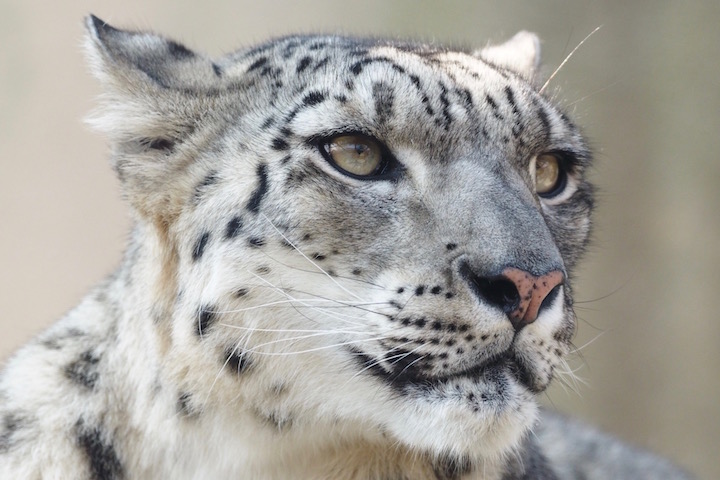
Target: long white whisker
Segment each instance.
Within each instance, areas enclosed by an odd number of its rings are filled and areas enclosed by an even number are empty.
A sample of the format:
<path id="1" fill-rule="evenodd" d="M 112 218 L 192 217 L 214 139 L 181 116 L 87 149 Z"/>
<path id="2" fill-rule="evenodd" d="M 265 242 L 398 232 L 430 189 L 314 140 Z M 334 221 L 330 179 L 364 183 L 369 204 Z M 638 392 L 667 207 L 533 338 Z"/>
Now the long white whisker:
<path id="1" fill-rule="evenodd" d="M 302 256 L 307 261 L 314 266 L 321 272 L 331 281 L 337 286 L 345 292 L 361 301 L 360 297 L 359 297 L 344 287 L 338 282 L 321 267 L 307 256 L 282 233 L 267 217 L 267 216 L 261 213 L 260 216 L 264 218 L 280 236 Z"/>
<path id="2" fill-rule="evenodd" d="M 365 365 L 364 367 L 349 378 L 346 383 L 370 369 L 378 365 L 384 360 L 390 360 L 396 358 L 400 356 L 405 355 L 405 353 L 389 357 L 377 358 L 373 361 Z M 412 342 L 405 342 L 400 344 L 393 347 L 385 353 L 389 353 Z"/>
<path id="3" fill-rule="evenodd" d="M 213 310 L 212 313 L 221 314 L 238 313 L 255 310 L 263 308 L 285 304 L 290 304 L 295 302 L 298 300 L 293 298 L 294 299 L 281 300 L 275 301 L 253 306 L 236 309 L 224 310 Z M 315 299 L 303 299 L 303 302 L 332 302 L 331 300 Z"/>
<path id="4" fill-rule="evenodd" d="M 556 75 L 579 48 L 581 46 L 595 33 L 603 26 L 601 24 L 591 32 L 570 52 L 561 63 L 550 76 L 540 89 L 538 93 L 542 93 Z"/>
<path id="5" fill-rule="evenodd" d="M 251 331 L 256 332 L 288 333 L 319 333 L 330 334 L 334 333 L 347 334 L 357 334 L 370 335 L 373 333 L 362 331 L 334 330 L 314 330 L 306 329 L 308 330 L 298 329 L 273 329 L 249 327 L 244 327 L 220 322 L 218 325 L 234 329 Z"/>
<path id="6" fill-rule="evenodd" d="M 426 355 L 422 355 L 404 367 L 398 375 L 402 374 L 403 373 L 414 364 L 423 359 L 427 356 Z M 410 351 L 403 355 L 403 357 L 392 363 L 395 364 L 404 358 L 412 354 L 420 348 L 422 348 L 419 346 L 415 349 Z"/>
<path id="7" fill-rule="evenodd" d="M 240 343 L 236 344 L 231 353 L 225 360 L 215 376 L 211 385 L 210 386 L 203 402 L 203 404 L 207 404 L 209 400 L 212 390 L 222 374 L 225 367 L 226 369 L 232 355 L 235 355 L 239 348 L 239 344 Z M 251 332 L 246 332 L 248 337 L 253 334 Z M 241 350 L 240 356 L 245 353 Z"/>
<path id="8" fill-rule="evenodd" d="M 353 316 L 340 314 L 332 314 L 328 313 L 317 307 L 304 304 L 302 300 L 295 298 L 289 294 L 283 289 L 276 287 L 269 282 L 253 272 L 249 270 L 247 271 L 259 279 L 278 291 L 281 294 L 285 296 L 289 299 L 298 303 L 308 308 L 331 318 L 345 322 L 349 324 L 361 327 L 364 326 L 362 323 L 353 322 L 339 317 L 343 317 L 357 319 L 362 319 L 362 317 Z"/>
<path id="9" fill-rule="evenodd" d="M 288 352 L 262 352 L 252 349 L 246 350 L 247 353 L 269 356 L 283 356 L 301 354 L 310 353 L 329 349 L 349 345 L 370 341 L 387 339 L 391 337 L 374 337 L 365 339 L 355 340 L 308 349 L 304 350 Z"/>
<path id="10" fill-rule="evenodd" d="M 575 100 L 565 104 L 563 107 L 568 108 L 587 99 L 605 91 L 615 86 L 620 83 L 620 80 L 616 80 L 610 84 L 591 93 Z"/>
<path id="11" fill-rule="evenodd" d="M 586 348 L 605 335 L 606 331 L 603 331 L 599 333 L 593 338 L 580 347 L 576 347 L 572 352 L 573 353 L 578 353 L 582 350 Z"/>

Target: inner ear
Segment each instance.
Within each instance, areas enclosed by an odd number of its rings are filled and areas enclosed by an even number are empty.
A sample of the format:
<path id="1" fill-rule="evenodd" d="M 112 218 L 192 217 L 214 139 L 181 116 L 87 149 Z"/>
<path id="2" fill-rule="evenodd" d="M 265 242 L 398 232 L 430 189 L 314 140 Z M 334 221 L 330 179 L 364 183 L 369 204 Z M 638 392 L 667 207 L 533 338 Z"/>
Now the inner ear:
<path id="1" fill-rule="evenodd" d="M 175 141 L 170 139 L 164 138 L 153 138 L 151 139 L 141 139 L 139 143 L 144 146 L 148 149 L 168 152 L 172 151 L 175 146 Z"/>

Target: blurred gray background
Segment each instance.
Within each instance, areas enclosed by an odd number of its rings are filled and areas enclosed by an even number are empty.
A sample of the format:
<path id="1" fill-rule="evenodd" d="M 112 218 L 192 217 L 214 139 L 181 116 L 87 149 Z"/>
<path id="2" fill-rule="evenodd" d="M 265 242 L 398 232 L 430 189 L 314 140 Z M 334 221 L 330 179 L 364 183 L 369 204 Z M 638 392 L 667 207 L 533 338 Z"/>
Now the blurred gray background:
<path id="1" fill-rule="evenodd" d="M 586 34 L 602 24 L 602 29 L 583 45 L 551 83 L 551 89 L 576 121 L 583 126 L 597 156 L 594 178 L 600 187 L 593 248 L 577 274 L 576 300 L 580 322 L 576 345 L 582 348 L 572 363 L 583 383 L 568 391 L 557 385 L 542 401 L 598 425 L 627 440 L 668 455 L 706 479 L 720 479 L 720 219 L 720 2 L 613 1 L 539 2 L 471 1 L 261 1 L 233 0 L 117 1 L 64 0 L 60 2 L 0 0 L 0 275 L 0 359 L 4 357 L 75 304 L 87 289 L 117 266 L 130 224 L 106 159 L 107 146 L 103 138 L 92 133 L 81 123 L 100 90 L 85 68 L 81 47 L 82 17 L 91 11 L 116 26 L 152 28 L 213 56 L 281 33 L 321 31 L 411 37 L 476 46 L 505 39 L 521 29 L 536 31 L 543 40 L 545 74 L 549 75 Z"/>

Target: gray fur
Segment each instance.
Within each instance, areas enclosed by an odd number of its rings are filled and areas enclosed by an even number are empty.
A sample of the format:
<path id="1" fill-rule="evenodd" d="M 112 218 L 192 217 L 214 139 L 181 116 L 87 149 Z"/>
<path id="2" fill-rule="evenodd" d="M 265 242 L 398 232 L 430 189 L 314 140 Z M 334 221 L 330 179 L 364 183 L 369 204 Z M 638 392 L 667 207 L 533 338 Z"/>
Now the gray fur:
<path id="1" fill-rule="evenodd" d="M 575 323 L 569 278 L 588 241 L 594 190 L 584 177 L 592 159 L 577 127 L 537 89 L 538 39 L 525 31 L 504 44 L 469 53 L 420 44 L 327 36 L 288 36 L 214 60 L 153 33 L 122 31 L 92 16 L 87 21 L 87 48 L 91 66 L 106 92 L 90 122 L 112 141 L 111 162 L 134 215 L 134 230 L 122 266 L 61 321 L 15 354 L 0 381 L 0 478 L 134 478 L 521 479 L 590 478 L 609 467 L 625 473 L 652 467 L 658 478 L 682 478 L 672 466 L 551 415 L 533 432 L 538 413 L 535 395 L 545 390 L 570 350 Z M 382 169 L 366 177 L 354 175 L 335 164 L 326 147 L 339 135 L 365 135 L 382 144 Z M 534 317 L 514 324 L 508 315 L 522 300 L 507 269 L 535 278 L 559 278 Z M 541 154 L 555 154 L 565 174 L 552 196 L 535 193 L 535 160 Z M 610 445 L 607 455 L 595 445 Z"/>

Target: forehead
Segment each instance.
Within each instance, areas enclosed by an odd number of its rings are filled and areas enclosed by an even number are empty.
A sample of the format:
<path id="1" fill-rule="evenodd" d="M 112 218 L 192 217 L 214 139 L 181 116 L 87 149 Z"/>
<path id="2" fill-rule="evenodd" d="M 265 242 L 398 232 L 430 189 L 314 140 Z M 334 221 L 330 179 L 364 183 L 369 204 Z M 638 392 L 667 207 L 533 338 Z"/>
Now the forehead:
<path id="1" fill-rule="evenodd" d="M 572 124 L 526 80 L 513 72 L 497 67 L 470 53 L 423 44 L 323 36 L 283 38 L 227 56 L 223 68 L 231 77 L 240 78 L 250 86 L 248 94 L 263 97 L 265 101 L 255 100 L 256 105 L 275 114 L 278 125 L 292 125 L 293 132 L 308 136 L 332 132 L 338 129 L 363 131 L 387 140 L 411 140 L 414 144 L 421 138 L 435 150 L 462 145 L 474 148 L 494 146 L 505 152 L 526 157 L 539 149 L 581 149 L 581 141 Z"/>
<path id="2" fill-rule="evenodd" d="M 381 76 L 391 77 L 406 74 L 413 83 L 420 83 L 420 76 L 451 82 L 467 77 L 478 79 L 489 76 L 508 79 L 512 74 L 490 67 L 478 57 L 471 55 L 463 50 L 453 50 L 428 44 L 392 41 L 377 39 L 364 39 L 330 36 L 295 36 L 274 40 L 253 48 L 236 52 L 225 58 L 225 67 L 237 76 L 255 72 L 263 76 L 275 77 L 292 75 L 293 79 L 301 81 L 310 77 L 343 75 L 358 76 L 369 71 Z"/>

